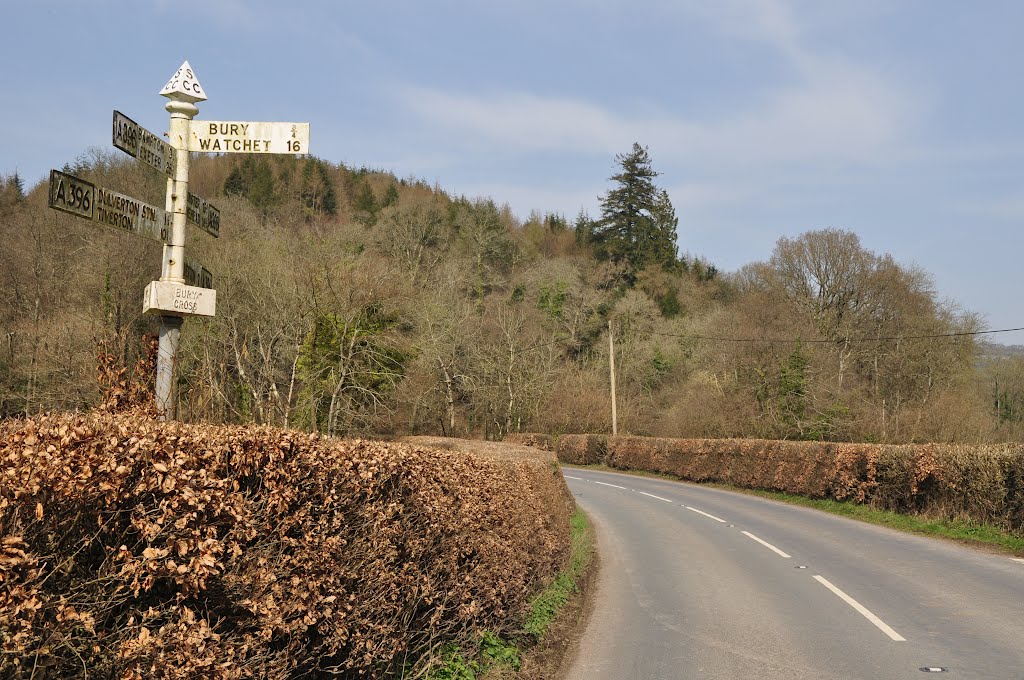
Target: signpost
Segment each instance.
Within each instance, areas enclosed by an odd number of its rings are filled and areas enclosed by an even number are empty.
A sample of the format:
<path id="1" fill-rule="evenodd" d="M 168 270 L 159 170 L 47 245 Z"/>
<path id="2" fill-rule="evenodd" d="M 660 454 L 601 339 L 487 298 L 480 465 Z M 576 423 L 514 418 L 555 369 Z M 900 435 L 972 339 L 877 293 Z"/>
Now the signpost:
<path id="1" fill-rule="evenodd" d="M 186 211 L 188 221 L 205 231 L 215 238 L 219 238 L 220 226 L 220 211 L 204 199 L 188 191 L 187 198 Z"/>
<path id="2" fill-rule="evenodd" d="M 187 285 L 160 280 L 152 282 L 145 287 L 143 309 L 144 313 L 156 312 L 164 316 L 170 314 L 178 317 L 187 316 L 215 316 L 216 291 L 208 288 Z"/>
<path id="3" fill-rule="evenodd" d="M 168 176 L 165 205 L 162 209 L 54 169 L 50 176 L 49 206 L 55 209 L 164 243 L 161 277 L 145 287 L 142 311 L 160 315 L 160 334 L 156 384 L 156 405 L 160 419 L 174 418 L 173 374 L 183 319 L 188 316 L 215 316 L 216 300 L 212 273 L 196 261 L 185 259 L 186 222 L 192 223 L 215 238 L 220 236 L 220 211 L 204 199 L 188 191 L 190 152 L 309 154 L 309 123 L 194 121 L 198 102 L 208 99 L 191 65 L 186 60 L 159 93 L 171 100 L 164 107 L 170 113 L 169 144 L 117 110 L 113 115 L 113 145 L 149 166 Z"/>
<path id="4" fill-rule="evenodd" d="M 213 289 L 213 276 L 211 272 L 196 261 L 191 259 L 186 259 L 185 266 L 185 281 L 187 285 L 202 288 Z"/>
<path id="5" fill-rule="evenodd" d="M 175 172 L 176 154 L 174 148 L 158 136 L 142 127 L 134 121 L 115 109 L 113 113 L 113 145 L 137 159 L 172 178 Z"/>
<path id="6" fill-rule="evenodd" d="M 50 171 L 49 207 L 157 241 L 167 243 L 170 236 L 170 223 L 168 214 L 162 209 L 56 170 Z"/>
<path id="7" fill-rule="evenodd" d="M 188 140 L 188 151 L 215 153 L 250 153 L 303 154 L 308 153 L 309 141 L 309 123 L 268 122 L 252 122 L 200 121 L 193 125 Z"/>

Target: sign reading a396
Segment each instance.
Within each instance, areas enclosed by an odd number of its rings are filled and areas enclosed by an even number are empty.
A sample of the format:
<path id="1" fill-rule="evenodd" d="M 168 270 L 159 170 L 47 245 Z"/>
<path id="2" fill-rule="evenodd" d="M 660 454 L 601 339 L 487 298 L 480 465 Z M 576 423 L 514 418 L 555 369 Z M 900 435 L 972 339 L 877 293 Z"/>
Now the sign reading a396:
<path id="1" fill-rule="evenodd" d="M 95 201 L 96 188 L 93 184 L 56 170 L 51 170 L 50 177 L 49 207 L 88 219 L 94 219 Z"/>

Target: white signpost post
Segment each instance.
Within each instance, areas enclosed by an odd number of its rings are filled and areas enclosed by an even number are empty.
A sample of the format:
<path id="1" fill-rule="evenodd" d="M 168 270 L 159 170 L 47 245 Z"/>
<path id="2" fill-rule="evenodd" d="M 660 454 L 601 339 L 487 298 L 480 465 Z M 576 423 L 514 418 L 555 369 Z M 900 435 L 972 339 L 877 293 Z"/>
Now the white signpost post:
<path id="1" fill-rule="evenodd" d="M 198 111 L 195 103 L 208 99 L 192 67 L 186 60 L 159 93 L 171 100 L 164 107 L 170 114 L 169 144 L 116 110 L 113 116 L 113 145 L 168 176 L 165 208 L 161 209 L 55 170 L 51 171 L 49 204 L 52 208 L 162 242 L 164 246 L 161 278 L 146 285 L 142 311 L 160 315 L 159 349 L 156 382 L 156 403 L 158 415 L 164 421 L 175 416 L 174 370 L 183 319 L 188 316 L 215 316 L 216 300 L 212 273 L 196 261 L 185 259 L 186 223 L 190 222 L 214 237 L 220 237 L 220 212 L 204 199 L 188 191 L 189 153 L 264 153 L 309 154 L 309 123 L 192 121 Z"/>

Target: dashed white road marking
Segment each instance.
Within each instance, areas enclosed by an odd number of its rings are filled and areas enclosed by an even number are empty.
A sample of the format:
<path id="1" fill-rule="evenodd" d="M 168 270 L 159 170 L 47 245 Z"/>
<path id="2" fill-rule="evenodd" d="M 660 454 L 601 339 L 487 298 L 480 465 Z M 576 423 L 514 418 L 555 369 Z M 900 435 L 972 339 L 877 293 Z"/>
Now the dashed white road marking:
<path id="1" fill-rule="evenodd" d="M 621 486 L 609 483 L 598 481 L 595 480 L 594 483 L 597 484 L 611 487 L 626 490 L 626 487 Z"/>
<path id="2" fill-rule="evenodd" d="M 1024 558 L 1009 558 L 1012 560 L 1017 562 L 1024 563 Z"/>
<path id="3" fill-rule="evenodd" d="M 761 544 L 784 558 L 790 558 L 790 555 L 769 543 L 747 531 L 742 531 L 741 533 Z"/>
<path id="4" fill-rule="evenodd" d="M 899 642 L 904 642 L 907 640 L 899 634 L 865 607 L 844 592 L 822 576 L 814 574 L 813 578 L 819 582 L 868 620 L 894 641 Z M 741 533 L 786 559 L 792 558 L 789 554 L 744 529 Z M 637 491 L 619 485 L 593 480 L 589 480 L 564 474 L 565 478 L 580 481 L 591 481 L 596 484 L 624 490 Z M 721 523 L 727 523 L 725 520 L 691 506 L 682 506 L 687 509 Z M 640 494 L 659 500 L 670 503 L 675 501 L 639 490 Z M 1009 558 L 1016 562 L 1024 563 L 1024 558 Z"/>
<path id="5" fill-rule="evenodd" d="M 710 518 L 716 521 L 721 523 L 725 523 L 727 521 L 710 514 L 693 507 L 689 506 L 683 506 L 687 509 L 694 512 Z"/>
<path id="6" fill-rule="evenodd" d="M 659 500 L 670 503 L 673 503 L 673 501 L 665 498 L 641 491 L 640 493 L 643 495 Z"/>
<path id="7" fill-rule="evenodd" d="M 813 578 L 821 583 L 841 599 L 853 608 L 877 627 L 893 640 L 899 642 L 907 640 L 897 633 L 880 619 L 858 602 L 820 575 L 814 575 Z"/>

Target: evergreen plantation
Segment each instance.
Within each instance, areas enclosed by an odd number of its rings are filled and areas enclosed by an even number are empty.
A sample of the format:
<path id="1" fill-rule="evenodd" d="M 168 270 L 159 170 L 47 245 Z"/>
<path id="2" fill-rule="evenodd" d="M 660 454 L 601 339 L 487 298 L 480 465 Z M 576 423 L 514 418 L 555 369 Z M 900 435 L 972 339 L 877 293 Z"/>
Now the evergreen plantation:
<path id="1" fill-rule="evenodd" d="M 970 334 L 981 329 L 977 318 L 941 298 L 926 272 L 864 248 L 854 233 L 830 227 L 778 241 L 769 258 L 727 274 L 686 251 L 686 215 L 677 216 L 646 148 L 638 145 L 611 160 L 608 185 L 593 187 L 601 197 L 601 215 L 532 213 L 524 222 L 494 200 L 451 196 L 439 187 L 381 172 L 286 156 L 194 157 L 189 187 L 221 209 L 221 238 L 191 232 L 189 254 L 214 273 L 218 316 L 184 324 L 177 385 L 179 413 L 186 420 L 219 423 L 263 423 L 334 435 L 435 434 L 500 438 L 511 432 L 608 432 L 610 427 L 607 329 L 615 335 L 620 431 L 662 437 L 743 437 L 846 441 L 1017 441 L 1024 435 L 1024 358 L 992 354 Z M 160 246 L 48 209 L 45 183 L 30 189 L 15 175 L 0 185 L 0 278 L 8 300 L 0 309 L 0 416 L 86 408 L 97 403 L 96 354 L 107 351 L 129 367 L 145 349 L 144 335 L 156 331 L 156 320 L 141 315 L 143 287 L 159 275 Z M 65 168 L 69 173 L 158 205 L 163 203 L 164 179 L 135 162 L 97 150 Z"/>

